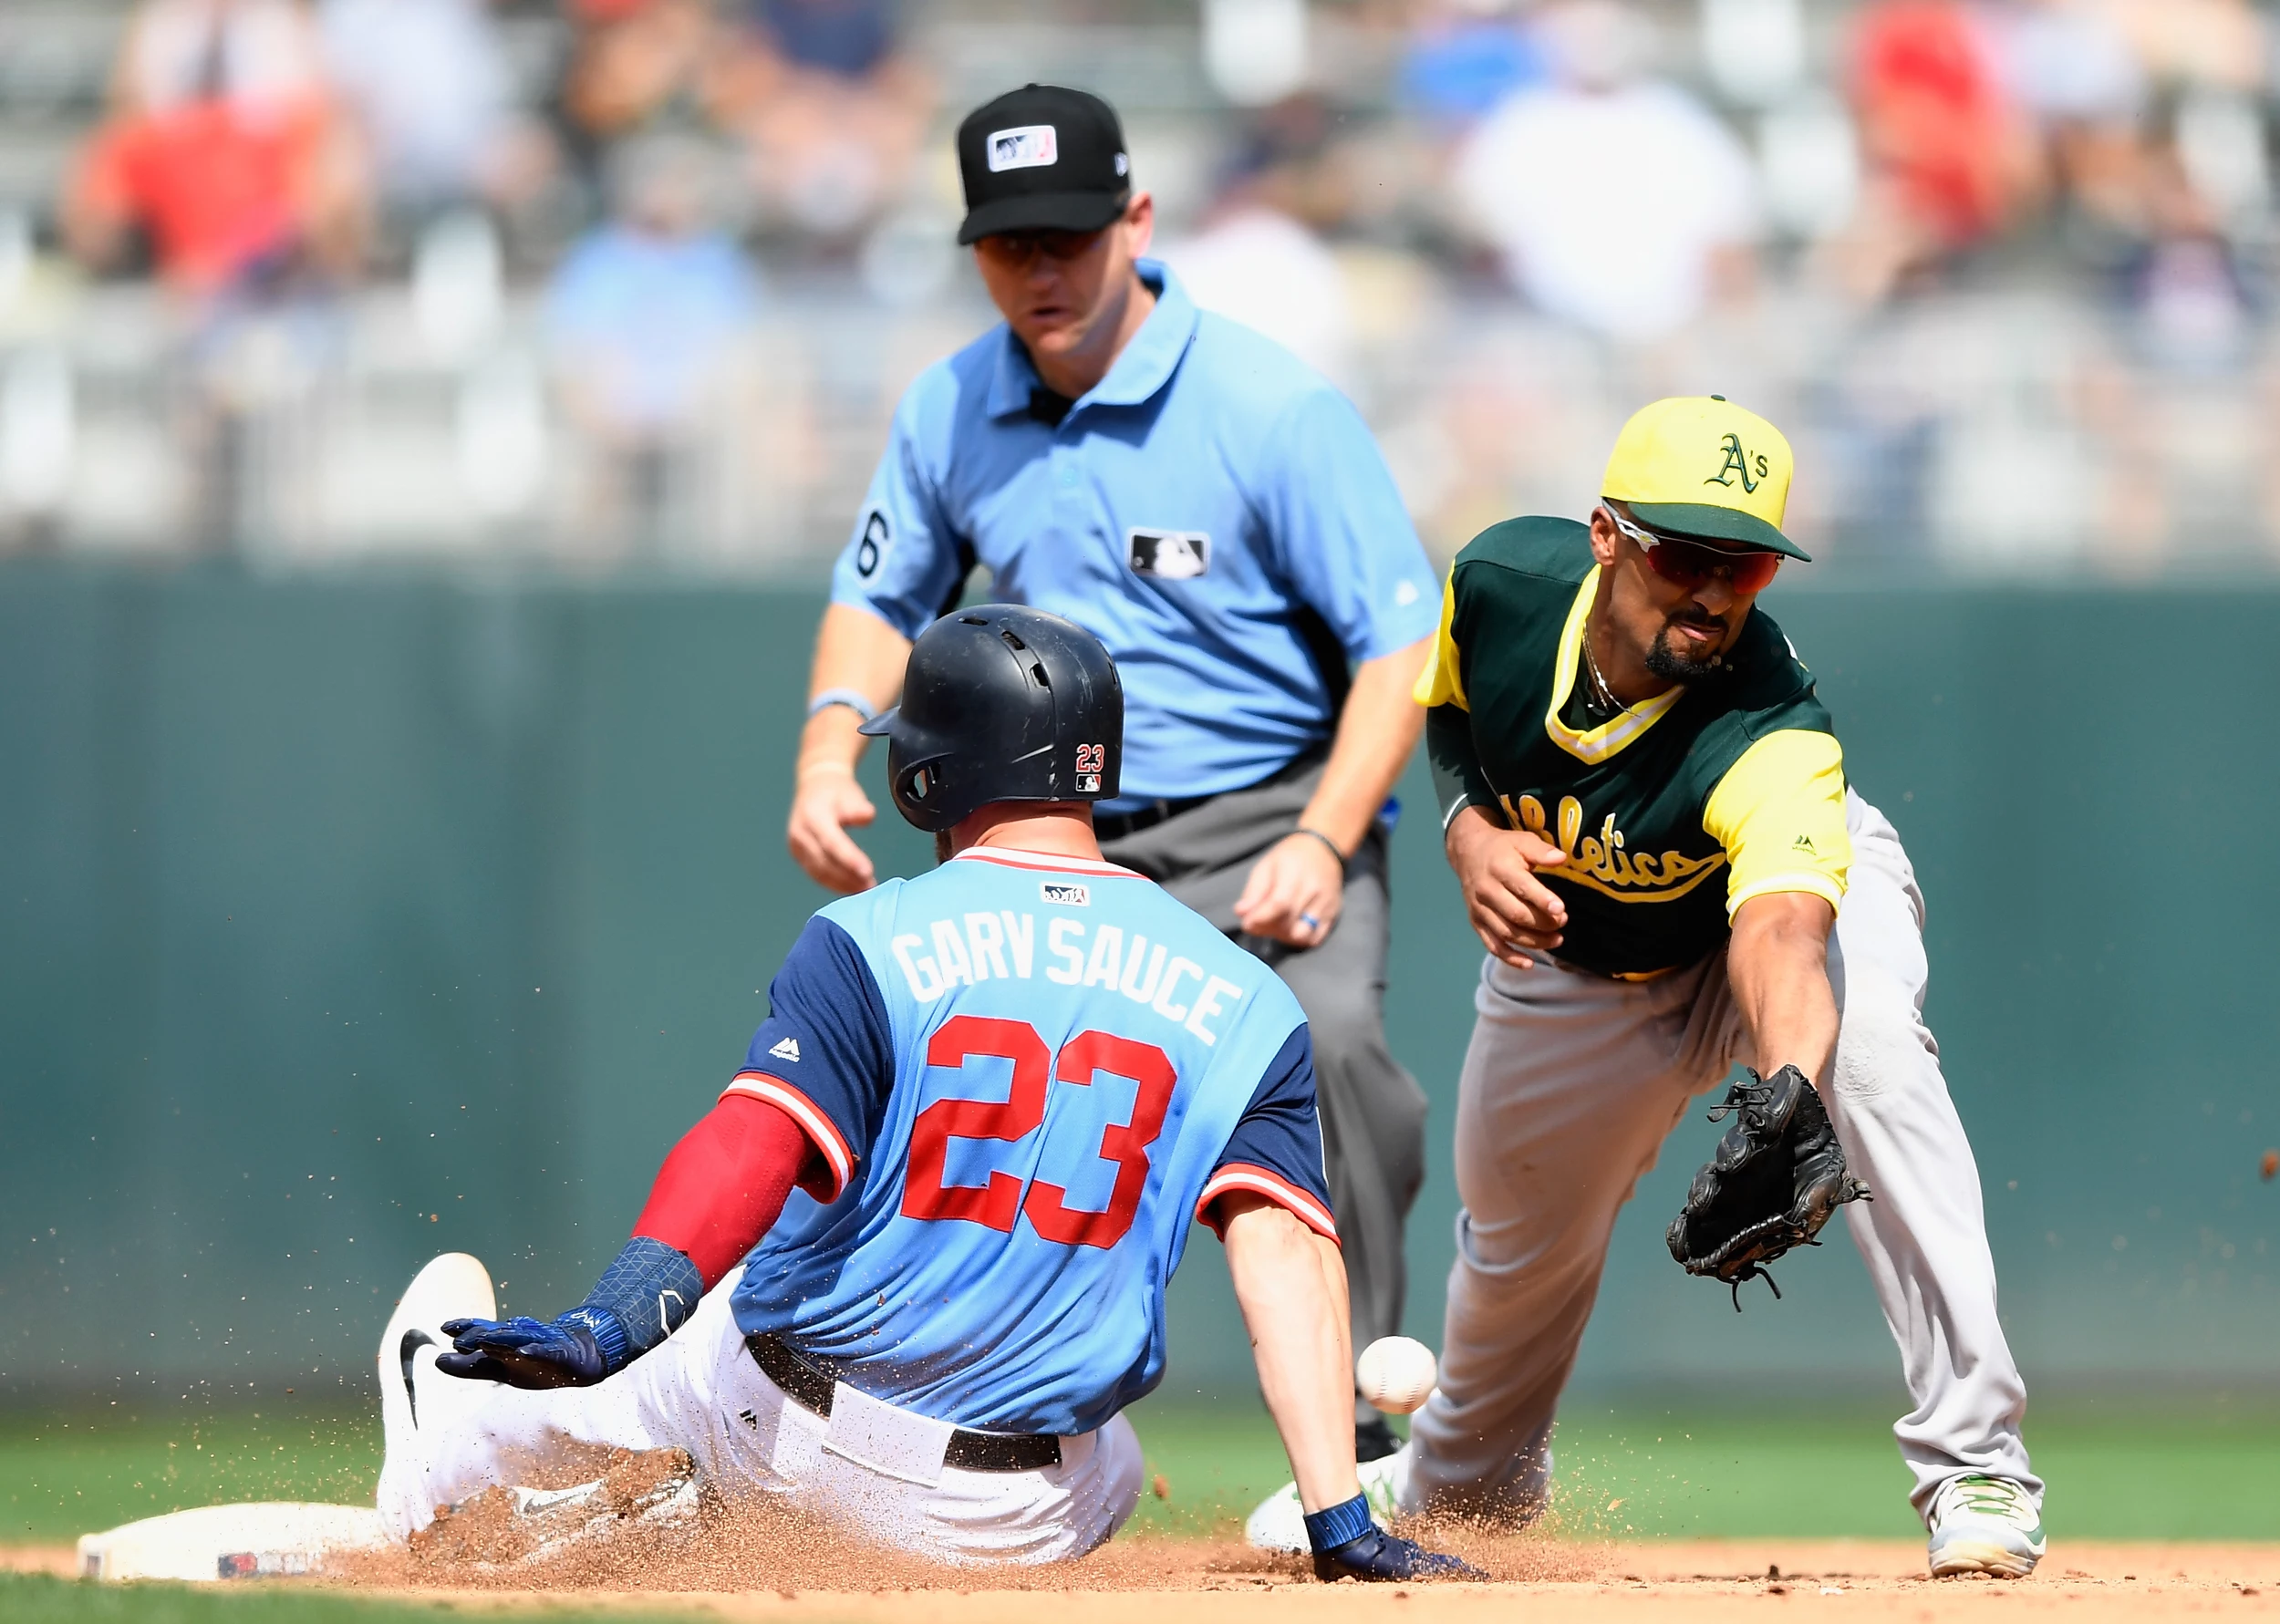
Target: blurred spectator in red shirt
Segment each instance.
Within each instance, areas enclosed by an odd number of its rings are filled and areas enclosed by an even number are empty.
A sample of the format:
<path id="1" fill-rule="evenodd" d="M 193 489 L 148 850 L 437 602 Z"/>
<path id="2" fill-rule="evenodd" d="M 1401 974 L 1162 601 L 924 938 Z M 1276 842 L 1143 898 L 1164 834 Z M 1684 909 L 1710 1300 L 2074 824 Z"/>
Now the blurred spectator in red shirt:
<path id="1" fill-rule="evenodd" d="M 1879 297 L 1899 277 L 1985 239 L 2004 224 L 2035 183 L 2032 139 L 2005 91 L 1993 51 L 1967 11 L 1953 0 L 1875 0 L 1859 17 L 1852 42 L 1851 92 L 1860 121 L 1868 175 L 1860 219 L 1848 243 L 1849 280 L 1857 294 Z"/>
<path id="2" fill-rule="evenodd" d="M 115 110 L 83 155 L 65 207 L 66 232 L 76 252 L 96 265 L 115 262 L 136 229 L 147 233 L 161 274 L 180 286 L 201 293 L 294 267 L 348 268 L 355 261 L 362 218 L 360 172 L 326 98 L 316 36 L 306 13 L 291 0 L 147 0 L 127 34 L 115 80 Z"/>

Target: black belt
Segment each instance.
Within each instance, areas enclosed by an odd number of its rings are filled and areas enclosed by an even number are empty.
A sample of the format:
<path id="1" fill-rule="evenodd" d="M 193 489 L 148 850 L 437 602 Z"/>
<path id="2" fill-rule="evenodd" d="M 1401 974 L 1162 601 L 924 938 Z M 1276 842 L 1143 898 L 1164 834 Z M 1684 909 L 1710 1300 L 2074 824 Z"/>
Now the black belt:
<path id="1" fill-rule="evenodd" d="M 1176 800 L 1158 800 L 1131 812 L 1093 814 L 1093 827 L 1096 838 L 1102 842 L 1115 842 L 1154 826 L 1203 804 L 1216 797 L 1203 796 Z"/>
<path id="2" fill-rule="evenodd" d="M 1264 788 L 1302 774 L 1328 758 L 1328 744 L 1316 744 L 1307 749 L 1262 779 L 1237 790 L 1190 798 L 1155 801 L 1131 812 L 1109 813 L 1094 812 L 1093 824 L 1096 838 L 1103 843 L 1115 843 L 1219 798 L 1221 794 L 1241 793 Z"/>
<path id="3" fill-rule="evenodd" d="M 944 1457 L 945 1465 L 972 1472 L 1010 1472 L 1036 1470 L 1061 1464 L 1062 1458 L 1058 1435 L 987 1433 L 959 1427 L 953 1433 Z M 746 1345 L 760 1368 L 788 1398 L 812 1412 L 827 1418 L 833 1411 L 834 1379 L 774 1334 L 756 1333 L 746 1337 Z"/>

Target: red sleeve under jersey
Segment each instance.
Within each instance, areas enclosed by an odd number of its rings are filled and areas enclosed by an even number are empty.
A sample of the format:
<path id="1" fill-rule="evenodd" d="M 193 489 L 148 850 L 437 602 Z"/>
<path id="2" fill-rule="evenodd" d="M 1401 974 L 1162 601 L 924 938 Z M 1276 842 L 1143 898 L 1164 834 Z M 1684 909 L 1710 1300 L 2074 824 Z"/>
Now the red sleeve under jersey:
<path id="1" fill-rule="evenodd" d="M 731 1092 L 684 1136 L 664 1162 L 632 1233 L 674 1246 L 690 1258 L 708 1290 L 728 1275 L 775 1222 L 807 1160 L 817 1153 L 810 1139 L 792 1116 L 776 1105 L 747 1093 Z"/>

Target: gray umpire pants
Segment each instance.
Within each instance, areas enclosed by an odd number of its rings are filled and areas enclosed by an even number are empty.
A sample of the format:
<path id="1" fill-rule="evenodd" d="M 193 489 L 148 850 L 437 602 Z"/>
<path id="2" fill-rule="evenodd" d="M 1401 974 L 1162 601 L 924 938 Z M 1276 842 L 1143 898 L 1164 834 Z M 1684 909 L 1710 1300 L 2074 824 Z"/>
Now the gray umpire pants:
<path id="1" fill-rule="evenodd" d="M 1460 1198 L 1439 1388 L 1418 1415 L 1395 1491 L 1405 1510 L 1431 1505 L 1527 1517 L 1548 1495 L 1553 1416 L 1595 1299 L 1615 1217 L 1690 1102 L 1749 1058 L 1723 953 L 1647 982 L 1626 982 L 1543 965 L 1523 972 L 1487 959 L 1476 1002 L 1477 1019 L 1459 1084 L 1455 1164 Z M 1912 1407 L 1893 1428 L 1922 1514 L 1947 1479 L 1974 1472 L 2016 1479 L 2041 1498 L 2020 1432 L 2026 1394 L 2001 1325 L 1975 1159 L 1940 1071 L 1937 1044 L 1923 1021 L 1922 899 L 1898 833 L 1877 809 L 1847 792 L 1854 864 L 1829 943 L 1828 967 L 1841 1020 L 1826 1102 L 1850 1168 L 1875 1197 L 1841 1209 L 1896 1344 Z M 1701 1312 L 1726 1312 L 1725 1293 L 1705 1286 Z M 1757 1384 L 1777 1391 L 1784 1371 L 1756 1371 Z M 1707 1156 L 1706 1135 L 1685 1147 L 1690 1157 Z"/>
<path id="2" fill-rule="evenodd" d="M 1255 787 L 1228 793 L 1102 847 L 1108 860 L 1145 874 L 1274 969 L 1295 994 L 1309 1020 L 1331 1193 L 1350 1285 L 1354 1348 L 1398 1331 L 1405 1293 L 1404 1223 L 1424 1179 L 1426 1098 L 1412 1076 L 1391 1056 L 1383 1028 L 1390 923 L 1386 842 L 1375 826 L 1349 864 L 1341 915 L 1327 940 L 1311 950 L 1241 933 L 1232 912 L 1256 859 L 1295 828 L 1322 774 L 1317 760 Z M 1358 1421 L 1376 1413 L 1357 1401 Z"/>

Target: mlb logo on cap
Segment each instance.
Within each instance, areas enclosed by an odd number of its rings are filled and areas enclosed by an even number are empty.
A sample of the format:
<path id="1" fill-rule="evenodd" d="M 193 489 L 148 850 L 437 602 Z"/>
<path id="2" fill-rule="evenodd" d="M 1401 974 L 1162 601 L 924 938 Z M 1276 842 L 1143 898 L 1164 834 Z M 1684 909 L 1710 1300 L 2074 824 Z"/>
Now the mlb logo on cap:
<path id="1" fill-rule="evenodd" d="M 1130 167 L 1120 123 L 1109 104 L 1086 91 L 1050 85 L 1031 85 L 995 98 L 965 118 L 957 135 L 957 150 L 968 212 L 958 235 L 962 245 L 990 235 L 1047 232 L 1091 233 L 1106 227 L 1122 214 L 1131 196 Z"/>
<path id="2" fill-rule="evenodd" d="M 1032 125 L 995 131 L 987 138 L 987 165 L 992 173 L 1010 170 L 1050 166 L 1057 161 L 1057 134 L 1052 125 Z"/>

